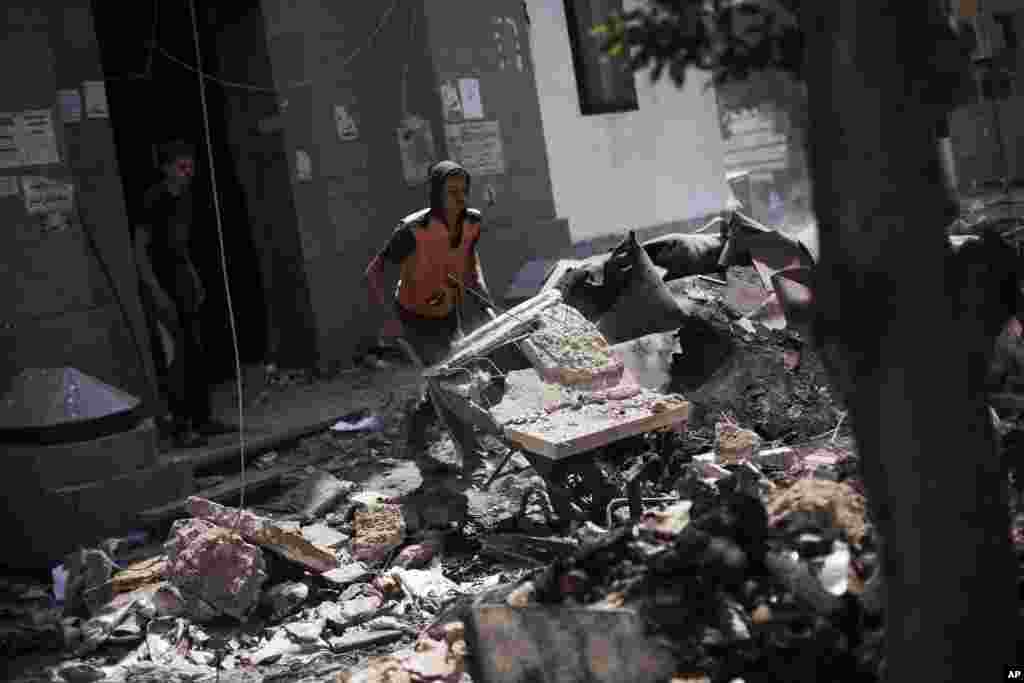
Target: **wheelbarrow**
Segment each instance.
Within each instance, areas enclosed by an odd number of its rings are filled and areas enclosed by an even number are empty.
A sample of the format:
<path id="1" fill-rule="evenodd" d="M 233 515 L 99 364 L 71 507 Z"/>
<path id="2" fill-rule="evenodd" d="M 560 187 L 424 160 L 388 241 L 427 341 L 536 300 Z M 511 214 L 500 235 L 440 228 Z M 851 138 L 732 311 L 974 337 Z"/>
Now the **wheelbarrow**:
<path id="1" fill-rule="evenodd" d="M 618 488 L 608 481 L 594 457 L 598 450 L 618 441 L 650 432 L 674 428 L 688 419 L 689 405 L 684 400 L 648 413 L 642 409 L 620 417 L 609 414 L 594 422 L 588 420 L 572 434 L 559 432 L 557 438 L 549 438 L 515 426 L 509 418 L 521 409 L 530 412 L 544 411 L 544 401 L 536 395 L 547 390 L 536 368 L 503 373 L 486 357 L 489 352 L 506 344 L 521 343 L 525 354 L 530 344 L 527 340 L 536 328 L 527 325 L 536 312 L 561 300 L 559 292 L 549 292 L 537 296 L 494 319 L 489 330 L 479 330 L 471 335 L 476 341 L 466 341 L 442 363 L 426 368 L 411 347 L 402 339 L 398 344 L 419 368 L 440 424 L 454 436 L 458 433 L 453 427 L 471 425 L 481 433 L 491 435 L 508 449 L 505 458 L 486 484 L 485 489 L 495 480 L 516 452 L 520 451 L 547 485 L 552 505 L 562 520 L 605 521 L 608 504 L 619 496 Z M 612 347 L 629 360 L 622 376 L 637 384 L 650 374 L 648 364 L 663 364 L 662 344 L 643 338 Z M 567 410 L 559 410 L 550 417 L 572 418 Z M 449 417 L 459 420 L 463 425 L 448 425 Z M 460 456 L 464 457 L 457 439 L 453 439 Z M 491 334 L 496 327 L 505 330 L 500 334 Z M 678 341 L 673 337 L 670 344 L 674 349 Z M 505 402 L 508 392 L 516 395 Z"/>
<path id="2" fill-rule="evenodd" d="M 555 460 L 527 450 L 507 438 L 504 430 L 485 407 L 497 403 L 504 388 L 504 375 L 490 361 L 482 360 L 475 367 L 459 369 L 444 375 L 424 374 L 425 392 L 434 408 L 439 424 L 452 435 L 457 454 L 465 461 L 465 454 L 456 436 L 459 430 L 449 423 L 449 415 L 455 415 L 465 425 L 473 425 L 480 433 L 492 435 L 507 450 L 502 460 L 483 486 L 486 491 L 501 474 L 516 452 L 521 452 L 546 485 L 554 511 L 563 520 L 601 519 L 607 506 L 617 495 L 617 490 L 608 481 L 594 461 L 592 452 L 577 454 L 569 458 Z M 422 372 L 427 368 L 406 339 L 397 338 L 396 342 L 414 365 Z M 534 491 L 528 491 L 523 497 L 523 509 Z"/>

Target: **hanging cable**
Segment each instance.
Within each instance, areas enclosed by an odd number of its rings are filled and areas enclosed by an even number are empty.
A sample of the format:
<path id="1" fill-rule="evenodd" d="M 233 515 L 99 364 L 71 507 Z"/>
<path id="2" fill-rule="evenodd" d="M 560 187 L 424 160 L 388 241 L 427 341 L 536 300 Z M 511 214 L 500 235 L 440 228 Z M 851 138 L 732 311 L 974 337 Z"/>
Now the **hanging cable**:
<path id="1" fill-rule="evenodd" d="M 169 61 L 198 75 L 204 80 L 208 80 L 227 88 L 232 88 L 261 93 L 282 94 L 283 88 L 227 80 L 205 72 L 200 68 L 177 57 L 154 41 L 154 47 L 156 51 Z M 366 49 L 372 47 L 394 14 L 401 0 L 394 0 L 391 6 L 384 12 L 371 33 L 366 43 L 358 47 L 343 60 L 335 69 L 344 70 Z M 303 81 L 288 84 L 288 89 L 313 85 L 313 80 L 308 79 Z"/>
<path id="2" fill-rule="evenodd" d="M 241 473 L 241 487 L 236 526 L 240 521 L 245 502 L 246 480 L 243 382 L 240 352 L 230 284 L 228 276 L 222 216 L 217 185 L 209 114 L 205 91 L 206 85 L 200 71 L 198 81 L 203 124 L 209 165 L 209 171 L 220 256 L 222 274 L 225 290 L 235 365 L 238 408 Z M 202 57 L 199 32 L 194 0 L 189 0 L 196 63 L 202 66 Z"/>
<path id="3" fill-rule="evenodd" d="M 280 88 L 275 88 L 225 80 L 205 73 L 200 69 L 174 56 L 161 46 L 157 45 L 156 50 L 166 59 L 200 76 L 200 80 L 208 80 L 226 87 L 245 90 L 252 92 L 269 93 L 276 94 L 280 92 Z"/>

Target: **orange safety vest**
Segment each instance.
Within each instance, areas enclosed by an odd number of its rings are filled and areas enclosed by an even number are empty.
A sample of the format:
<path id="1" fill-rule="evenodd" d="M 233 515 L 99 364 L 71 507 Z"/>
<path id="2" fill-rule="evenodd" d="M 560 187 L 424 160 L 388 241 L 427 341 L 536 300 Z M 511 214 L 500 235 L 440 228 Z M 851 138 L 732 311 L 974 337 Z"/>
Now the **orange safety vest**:
<path id="1" fill-rule="evenodd" d="M 425 212 L 418 212 L 405 220 L 406 224 L 413 223 L 412 231 L 416 241 L 415 251 L 401 265 L 397 294 L 398 303 L 407 311 L 423 317 L 441 319 L 450 315 L 463 298 L 466 279 L 474 268 L 473 249 L 480 232 L 480 214 L 473 210 L 468 210 L 463 225 L 462 236 L 458 245 L 452 248 L 450 235 L 447 225 L 433 215 L 425 216 Z"/>

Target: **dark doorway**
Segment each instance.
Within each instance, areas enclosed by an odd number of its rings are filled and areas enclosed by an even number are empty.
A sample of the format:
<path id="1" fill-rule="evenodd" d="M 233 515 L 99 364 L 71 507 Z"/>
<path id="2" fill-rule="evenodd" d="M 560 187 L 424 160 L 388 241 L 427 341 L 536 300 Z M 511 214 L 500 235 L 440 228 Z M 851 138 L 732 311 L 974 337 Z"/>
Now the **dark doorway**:
<path id="1" fill-rule="evenodd" d="M 212 143 L 212 160 L 207 148 L 196 64 L 195 44 L 188 0 L 157 0 L 147 3 L 113 3 L 96 0 L 92 3 L 105 73 L 108 77 L 107 93 L 129 219 L 140 216 L 140 201 L 147 188 L 161 178 L 155 167 L 154 144 L 173 138 L 184 138 L 196 147 L 195 208 L 192 254 L 209 296 L 203 314 L 206 371 L 214 383 L 234 377 L 234 358 L 210 173 L 215 168 L 226 261 L 242 364 L 262 362 L 267 352 L 266 306 L 257 253 L 250 229 L 245 193 L 237 177 L 235 163 L 228 141 L 223 90 L 210 83 L 206 87 L 208 121 Z M 203 70 L 210 74 L 210 64 L 216 64 L 219 27 L 213 23 L 197 1 L 200 45 L 203 52 Z"/>

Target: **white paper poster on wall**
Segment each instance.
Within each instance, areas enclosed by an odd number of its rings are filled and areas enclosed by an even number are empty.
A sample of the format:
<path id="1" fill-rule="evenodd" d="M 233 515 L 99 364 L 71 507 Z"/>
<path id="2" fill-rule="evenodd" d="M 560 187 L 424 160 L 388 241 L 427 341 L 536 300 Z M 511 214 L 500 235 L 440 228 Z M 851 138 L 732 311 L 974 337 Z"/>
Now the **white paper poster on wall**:
<path id="1" fill-rule="evenodd" d="M 457 124 L 449 124 L 445 126 L 446 138 L 450 155 L 465 167 L 472 175 L 479 176 L 504 174 L 506 169 L 499 121 L 476 121 Z"/>
<path id="2" fill-rule="evenodd" d="M 57 213 L 67 213 L 72 211 L 74 198 L 74 187 L 72 183 L 40 176 L 23 176 L 22 181 L 26 209 L 29 214 L 34 215 Z"/>
<path id="3" fill-rule="evenodd" d="M 16 113 L 0 113 L 0 168 L 13 168 L 23 166 L 52 164 L 61 161 L 54 129 L 52 111 L 43 109 Z"/>
<path id="4" fill-rule="evenodd" d="M 86 81 L 82 83 L 85 96 L 85 104 L 86 114 L 88 118 L 109 118 L 109 111 L 104 81 Z"/>
<path id="5" fill-rule="evenodd" d="M 21 121 L 20 138 L 18 142 L 23 165 L 44 165 L 58 163 L 60 159 L 55 131 L 52 111 L 48 109 L 26 111 L 21 114 Z"/>
<path id="6" fill-rule="evenodd" d="M 77 89 L 65 89 L 58 91 L 57 96 L 58 106 L 61 121 L 65 123 L 73 123 L 80 122 L 82 118 L 82 101 L 80 93 Z"/>
<path id="7" fill-rule="evenodd" d="M 354 141 L 358 139 L 359 135 L 358 126 L 356 121 L 349 109 L 346 105 L 335 105 L 334 110 L 334 115 L 338 136 L 341 141 Z"/>
<path id="8" fill-rule="evenodd" d="M 480 90 L 479 80 L 471 78 L 463 78 L 458 81 L 459 92 L 462 105 L 463 118 L 472 120 L 484 118 L 484 113 Z"/>
<path id="9" fill-rule="evenodd" d="M 463 118 L 463 111 L 461 99 L 457 83 L 451 80 L 442 82 L 440 88 L 445 120 L 451 122 L 458 121 Z"/>
<path id="10" fill-rule="evenodd" d="M 21 165 L 21 156 L 18 144 L 18 130 L 20 126 L 20 121 L 18 115 L 13 113 L 0 113 L 0 168 L 13 168 Z"/>
<path id="11" fill-rule="evenodd" d="M 19 193 L 19 180 L 17 176 L 0 176 L 0 198 L 17 196 Z"/>
<path id="12" fill-rule="evenodd" d="M 295 158 L 296 180 L 299 182 L 307 182 L 311 181 L 313 176 L 312 161 L 309 153 L 302 149 L 297 149 L 295 153 Z"/>
<path id="13" fill-rule="evenodd" d="M 418 117 L 412 116 L 403 120 L 396 132 L 401 153 L 404 177 L 407 184 L 412 185 L 422 184 L 427 180 L 430 166 L 436 162 L 436 150 L 433 135 L 428 121 Z"/>

